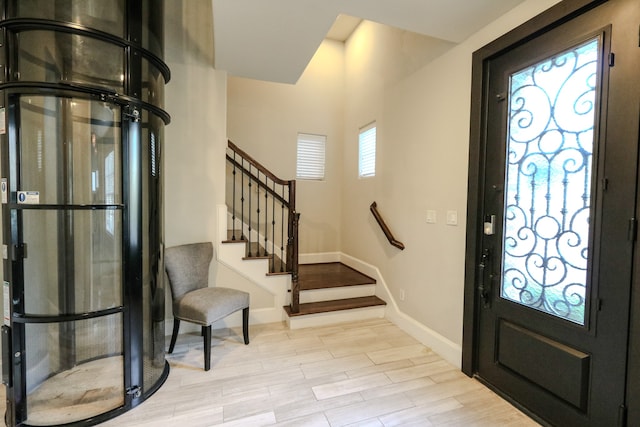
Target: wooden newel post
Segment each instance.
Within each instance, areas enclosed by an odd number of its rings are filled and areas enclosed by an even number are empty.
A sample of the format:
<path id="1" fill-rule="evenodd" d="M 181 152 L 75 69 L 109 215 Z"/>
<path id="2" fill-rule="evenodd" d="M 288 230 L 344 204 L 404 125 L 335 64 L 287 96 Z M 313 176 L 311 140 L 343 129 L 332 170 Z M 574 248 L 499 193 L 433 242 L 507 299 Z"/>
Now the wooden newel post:
<path id="1" fill-rule="evenodd" d="M 296 181 L 293 180 L 289 182 L 289 211 L 287 255 L 287 270 L 291 272 L 291 293 L 292 291 L 290 308 L 292 313 L 299 313 L 299 295 L 298 264 L 298 256 L 299 246 L 298 231 L 300 214 L 296 212 Z"/>
<path id="2" fill-rule="evenodd" d="M 292 259 L 293 257 L 292 265 L 293 267 L 291 272 L 292 274 L 292 292 L 291 309 L 292 313 L 299 313 L 299 294 L 300 290 L 299 285 L 299 265 L 298 261 L 299 249 L 298 230 L 300 214 L 295 212 L 294 217 L 294 225 L 293 250 Z"/>

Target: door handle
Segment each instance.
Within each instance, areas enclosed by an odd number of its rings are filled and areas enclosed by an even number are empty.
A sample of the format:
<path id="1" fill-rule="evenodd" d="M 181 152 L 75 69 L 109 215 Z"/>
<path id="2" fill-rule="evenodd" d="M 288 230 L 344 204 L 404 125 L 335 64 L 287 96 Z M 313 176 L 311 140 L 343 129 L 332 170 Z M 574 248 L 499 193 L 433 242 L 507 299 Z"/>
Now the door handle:
<path id="1" fill-rule="evenodd" d="M 490 249 L 484 249 L 481 258 L 481 260 L 478 266 L 478 289 L 481 300 L 484 308 L 488 308 L 490 305 L 490 296 L 491 298 L 490 286 L 485 285 L 485 269 L 489 263 L 490 255 Z"/>

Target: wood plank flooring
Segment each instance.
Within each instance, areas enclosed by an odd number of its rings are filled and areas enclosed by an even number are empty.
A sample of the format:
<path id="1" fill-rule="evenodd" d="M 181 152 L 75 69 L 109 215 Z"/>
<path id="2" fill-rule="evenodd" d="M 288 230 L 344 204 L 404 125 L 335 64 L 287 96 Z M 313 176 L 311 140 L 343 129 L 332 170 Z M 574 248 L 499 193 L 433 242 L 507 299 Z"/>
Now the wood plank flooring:
<path id="1" fill-rule="evenodd" d="M 534 426 L 538 425 L 478 382 L 469 378 L 384 318 L 324 327 L 290 330 L 282 323 L 250 326 L 251 344 L 244 346 L 240 329 L 213 330 L 211 372 L 202 371 L 202 338 L 198 335 L 180 335 L 174 355 L 167 355 L 172 370 L 164 386 L 140 406 L 117 418 L 101 424 L 106 427 L 209 426 L 425 426 Z"/>

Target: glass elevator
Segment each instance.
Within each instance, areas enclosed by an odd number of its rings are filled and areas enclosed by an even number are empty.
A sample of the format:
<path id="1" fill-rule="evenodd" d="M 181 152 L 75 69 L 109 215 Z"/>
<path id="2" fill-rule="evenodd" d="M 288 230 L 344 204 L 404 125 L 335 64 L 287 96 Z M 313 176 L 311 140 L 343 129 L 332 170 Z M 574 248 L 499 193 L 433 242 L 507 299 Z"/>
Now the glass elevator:
<path id="1" fill-rule="evenodd" d="M 136 407 L 160 387 L 170 371 L 164 353 L 164 294 L 162 167 L 163 129 L 170 119 L 164 108 L 164 86 L 171 74 L 163 59 L 163 0 L 0 0 L 0 191 L 2 214 L 3 290 L 2 381 L 6 389 L 5 423 L 10 426 L 93 425 Z"/>

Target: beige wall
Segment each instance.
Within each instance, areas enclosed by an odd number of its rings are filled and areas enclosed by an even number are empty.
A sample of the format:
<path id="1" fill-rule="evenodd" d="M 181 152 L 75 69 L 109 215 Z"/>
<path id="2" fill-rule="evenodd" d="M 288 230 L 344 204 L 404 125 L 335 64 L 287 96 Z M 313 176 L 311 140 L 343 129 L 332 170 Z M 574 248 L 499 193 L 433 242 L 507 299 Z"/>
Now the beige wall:
<path id="1" fill-rule="evenodd" d="M 379 267 L 401 311 L 459 346 L 462 341 L 465 235 L 472 54 L 477 49 L 554 4 L 557 0 L 529 0 L 471 37 L 405 78 L 402 73 L 409 56 L 392 63 L 401 70 L 390 69 L 383 56 L 401 48 L 399 40 L 374 25 L 359 28 L 346 45 L 347 99 L 345 130 L 343 200 L 343 252 Z M 378 123 L 377 172 L 375 179 L 357 180 L 357 128 L 375 119 Z M 399 251 L 388 244 L 368 211 L 368 205 L 374 200 L 397 239 L 405 243 L 407 249 Z M 375 49 L 369 49 L 369 66 L 364 68 L 360 44 L 373 37 L 377 39 Z M 458 226 L 446 225 L 446 211 L 457 211 Z M 426 224 L 427 210 L 436 210 L 438 223 Z M 401 290 L 406 298 L 401 300 Z"/>
<path id="2" fill-rule="evenodd" d="M 325 181 L 297 181 L 297 210 L 301 213 L 300 226 L 300 253 L 313 253 L 339 250 L 341 238 L 340 221 L 340 195 L 342 180 L 342 152 L 344 89 L 344 44 L 328 40 L 323 42 L 296 85 L 267 82 L 229 76 L 228 80 L 227 129 L 229 139 L 282 179 L 295 179 L 297 133 L 327 135 Z"/>
<path id="3" fill-rule="evenodd" d="M 165 246 L 204 241 L 217 242 L 220 238 L 217 234 L 216 205 L 224 203 L 225 185 L 226 115 L 226 73 L 213 68 L 213 48 L 212 9 L 211 0 L 165 1 L 165 59 L 171 70 L 172 77 L 166 88 L 165 97 L 165 107 L 173 119 L 165 131 L 164 160 L 165 182 Z M 220 285 L 233 287 L 251 292 L 252 308 L 269 307 L 273 305 L 273 296 L 224 266 L 213 261 L 210 271 L 210 280 Z M 169 296 L 166 317 L 171 318 L 170 300 Z"/>
<path id="4" fill-rule="evenodd" d="M 330 57 L 326 51 L 336 43 L 325 41 L 296 86 L 290 86 L 230 77 L 228 85 L 228 136 L 265 164 L 288 177 L 295 173 L 295 135 L 297 131 L 325 133 L 322 128 L 310 126 L 313 122 L 336 123 L 335 131 L 342 126 L 343 134 L 336 137 L 327 129 L 331 143 L 342 144 L 341 152 L 328 158 L 330 180 L 326 183 L 308 183 L 300 187 L 302 219 L 313 217 L 313 229 L 301 231 L 302 253 L 337 250 L 378 267 L 401 310 L 425 326 L 458 345 L 462 342 L 462 325 L 470 95 L 472 52 L 554 4 L 558 0 L 529 0 L 457 46 L 370 22 L 362 23 L 345 45 L 343 55 L 343 84 L 338 77 L 326 78 L 332 66 L 325 58 L 340 61 L 340 51 Z M 374 120 L 378 122 L 377 177 L 362 180 L 357 177 L 357 130 Z M 405 242 L 406 248 L 403 252 L 389 245 L 369 211 L 369 204 L 375 202 L 397 239 Z M 446 211 L 456 211 L 458 226 L 445 225 Z M 427 209 L 437 211 L 437 224 L 426 224 Z M 340 100 L 336 84 L 342 84 L 343 105 L 335 105 Z M 336 99 L 325 103 L 328 91 L 336 91 Z M 334 160 L 340 163 L 343 171 L 334 171 Z M 324 189 L 338 192 L 338 199 Z M 306 240 L 310 230 L 313 244 Z M 315 244 L 322 238 L 327 244 Z M 311 108 L 319 103 L 323 108 Z"/>

